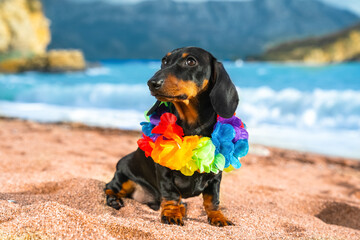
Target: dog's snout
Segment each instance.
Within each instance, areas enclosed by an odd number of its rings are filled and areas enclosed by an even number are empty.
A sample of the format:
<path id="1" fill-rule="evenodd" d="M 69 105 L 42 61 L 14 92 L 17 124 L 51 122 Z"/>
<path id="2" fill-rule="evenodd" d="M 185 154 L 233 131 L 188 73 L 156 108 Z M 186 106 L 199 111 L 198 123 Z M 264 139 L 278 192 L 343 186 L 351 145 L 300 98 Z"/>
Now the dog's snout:
<path id="1" fill-rule="evenodd" d="M 161 88 L 164 83 L 164 79 L 160 78 L 158 79 L 153 78 L 148 81 L 148 87 L 149 85 L 150 89 L 154 89 L 157 90 Z"/>

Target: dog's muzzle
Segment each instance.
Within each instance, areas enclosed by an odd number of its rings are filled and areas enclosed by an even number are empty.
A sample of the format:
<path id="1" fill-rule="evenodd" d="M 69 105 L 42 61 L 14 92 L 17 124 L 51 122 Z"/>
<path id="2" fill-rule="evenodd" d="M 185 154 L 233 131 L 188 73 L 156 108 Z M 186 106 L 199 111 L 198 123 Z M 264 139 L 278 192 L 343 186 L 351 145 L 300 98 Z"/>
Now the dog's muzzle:
<path id="1" fill-rule="evenodd" d="M 164 80 L 165 79 L 161 78 L 154 77 L 150 79 L 147 84 L 148 84 L 150 90 L 153 91 L 159 90 L 163 85 L 164 84 Z"/>

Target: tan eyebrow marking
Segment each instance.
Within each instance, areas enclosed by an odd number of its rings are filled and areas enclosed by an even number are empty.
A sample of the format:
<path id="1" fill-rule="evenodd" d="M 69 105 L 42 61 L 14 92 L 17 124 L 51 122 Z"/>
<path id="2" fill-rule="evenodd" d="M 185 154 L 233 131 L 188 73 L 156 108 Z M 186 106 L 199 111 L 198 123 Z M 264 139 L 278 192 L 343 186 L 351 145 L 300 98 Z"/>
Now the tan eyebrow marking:
<path id="1" fill-rule="evenodd" d="M 188 53 L 183 53 L 182 56 L 182 58 L 184 58 L 188 56 L 190 54 Z"/>

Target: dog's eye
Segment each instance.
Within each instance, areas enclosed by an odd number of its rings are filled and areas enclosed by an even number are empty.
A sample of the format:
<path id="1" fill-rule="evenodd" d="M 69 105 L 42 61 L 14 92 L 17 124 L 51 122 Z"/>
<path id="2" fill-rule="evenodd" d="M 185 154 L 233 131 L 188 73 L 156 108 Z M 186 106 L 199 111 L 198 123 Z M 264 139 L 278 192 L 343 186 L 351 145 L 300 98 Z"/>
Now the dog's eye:
<path id="1" fill-rule="evenodd" d="M 165 65 L 169 64 L 168 63 L 168 60 L 164 57 L 162 60 L 162 64 Z"/>
<path id="2" fill-rule="evenodd" d="M 189 57 L 185 60 L 187 61 L 185 62 L 187 66 L 194 66 L 198 63 L 197 62 L 193 57 Z"/>

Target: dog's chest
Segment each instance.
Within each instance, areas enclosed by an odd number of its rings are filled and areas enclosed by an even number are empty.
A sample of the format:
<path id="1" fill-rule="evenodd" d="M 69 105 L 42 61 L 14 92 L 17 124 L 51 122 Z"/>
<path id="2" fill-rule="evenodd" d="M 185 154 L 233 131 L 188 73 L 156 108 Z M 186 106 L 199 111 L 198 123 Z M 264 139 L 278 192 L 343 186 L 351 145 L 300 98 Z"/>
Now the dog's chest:
<path id="1" fill-rule="evenodd" d="M 196 173 L 192 176 L 185 176 L 180 173 L 174 176 L 174 182 L 182 197 L 184 198 L 196 196 L 202 193 L 203 191 L 208 185 L 209 179 L 212 177 L 208 174 L 198 174 Z"/>

